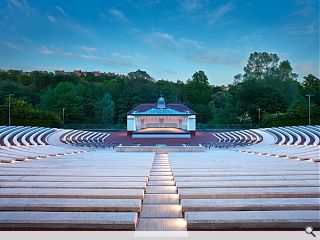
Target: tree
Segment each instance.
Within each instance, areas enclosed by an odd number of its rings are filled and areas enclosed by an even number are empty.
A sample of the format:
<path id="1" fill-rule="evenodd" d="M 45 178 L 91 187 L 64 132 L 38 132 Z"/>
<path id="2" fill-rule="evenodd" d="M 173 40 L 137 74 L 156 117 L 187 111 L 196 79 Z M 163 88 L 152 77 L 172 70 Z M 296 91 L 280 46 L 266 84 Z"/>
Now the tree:
<path id="1" fill-rule="evenodd" d="M 129 79 L 138 80 L 146 80 L 151 81 L 152 79 L 150 75 L 145 71 L 143 71 L 139 69 L 137 71 L 128 73 L 128 77 Z"/>
<path id="2" fill-rule="evenodd" d="M 252 120 L 248 112 L 243 113 L 239 118 L 238 116 L 238 118 L 241 123 L 247 124 L 252 122 Z"/>
<path id="3" fill-rule="evenodd" d="M 110 93 L 105 93 L 102 98 L 100 102 L 98 104 L 98 109 L 97 114 L 102 111 L 102 120 L 104 124 L 111 124 L 111 126 L 114 122 L 114 109 L 115 105 L 112 99 L 112 97 Z"/>
<path id="4" fill-rule="evenodd" d="M 58 84 L 55 88 L 51 90 L 51 89 L 47 91 L 42 100 L 42 107 L 47 110 L 51 110 L 57 113 L 61 112 L 62 108 L 67 108 L 66 114 L 67 118 L 66 118 L 68 122 L 83 122 L 84 119 L 88 117 L 83 111 L 82 103 L 83 99 L 79 94 L 77 87 L 73 84 L 68 82 L 64 82 Z"/>
<path id="5" fill-rule="evenodd" d="M 302 85 L 303 95 L 310 94 L 312 95 L 312 103 L 313 101 L 316 105 L 320 106 L 320 79 L 311 74 L 308 74 L 310 75 L 304 77 L 304 82 L 303 80 Z"/>
<path id="6" fill-rule="evenodd" d="M 267 75 L 271 72 L 278 66 L 279 58 L 276 54 L 269 53 L 265 52 L 255 52 L 250 54 L 247 64 L 244 68 L 244 73 L 245 71 L 244 78 L 246 79 L 253 78 L 258 80 L 262 80 L 265 75 Z"/>
<path id="7" fill-rule="evenodd" d="M 210 101 L 212 100 L 212 93 L 211 88 L 209 85 L 208 79 L 204 72 L 203 71 L 199 71 L 195 73 L 194 73 L 192 77 L 192 80 L 188 80 L 186 86 L 187 96 L 187 100 L 190 106 L 194 108 L 194 110 L 198 113 L 197 117 L 198 121 L 202 123 L 206 123 L 210 121 L 211 117 L 209 106 L 208 106 Z"/>

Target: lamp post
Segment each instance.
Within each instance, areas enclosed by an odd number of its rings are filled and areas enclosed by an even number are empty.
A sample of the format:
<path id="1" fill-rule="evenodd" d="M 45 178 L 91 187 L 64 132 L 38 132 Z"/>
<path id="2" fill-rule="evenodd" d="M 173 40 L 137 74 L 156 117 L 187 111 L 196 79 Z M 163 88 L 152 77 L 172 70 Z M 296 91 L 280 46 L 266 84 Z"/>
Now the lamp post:
<path id="1" fill-rule="evenodd" d="M 308 120 L 309 123 L 309 127 L 311 124 L 311 96 L 313 95 L 310 94 L 305 95 L 308 97 L 308 116 L 309 122 Z"/>
<path id="2" fill-rule="evenodd" d="M 11 96 L 14 96 L 14 94 L 9 94 L 8 97 L 8 126 L 11 126 Z"/>
<path id="3" fill-rule="evenodd" d="M 66 108 L 62 108 L 62 115 L 63 125 L 63 129 L 65 125 L 65 112 Z"/>
<path id="4" fill-rule="evenodd" d="M 261 108 L 256 109 L 258 110 L 258 126 L 260 127 L 261 111 Z"/>

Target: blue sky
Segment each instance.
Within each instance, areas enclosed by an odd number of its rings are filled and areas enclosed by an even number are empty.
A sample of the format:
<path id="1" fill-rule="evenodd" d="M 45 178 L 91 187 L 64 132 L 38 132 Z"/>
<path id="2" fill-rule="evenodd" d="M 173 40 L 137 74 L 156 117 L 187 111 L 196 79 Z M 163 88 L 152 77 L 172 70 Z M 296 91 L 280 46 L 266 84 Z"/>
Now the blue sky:
<path id="1" fill-rule="evenodd" d="M 288 59 L 301 78 L 310 73 L 319 76 L 319 2 L 315 0 L 234 0 L 227 1 L 211 0 L 121 0 L 116 1 L 90 0 L 0 0 L 0 69 L 45 70 L 71 70 L 78 69 L 90 71 L 98 70 L 107 72 L 126 73 L 140 69 L 147 71 L 155 79 L 181 80 L 186 81 L 195 71 L 202 70 L 208 75 L 210 83 L 218 85 L 232 83 L 234 74 L 241 73 L 250 53 L 254 51 L 265 51 L 279 54 L 281 60 Z"/>

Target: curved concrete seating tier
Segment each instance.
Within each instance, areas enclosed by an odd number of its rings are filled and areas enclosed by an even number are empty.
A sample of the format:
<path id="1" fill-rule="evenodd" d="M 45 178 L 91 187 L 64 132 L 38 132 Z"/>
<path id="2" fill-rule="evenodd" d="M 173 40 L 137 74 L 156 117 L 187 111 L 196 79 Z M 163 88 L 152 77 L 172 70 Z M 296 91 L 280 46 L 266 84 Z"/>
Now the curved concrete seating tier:
<path id="1" fill-rule="evenodd" d="M 215 147 L 220 148 L 224 148 L 242 146 L 247 146 L 261 142 L 263 139 L 261 135 L 251 130 L 242 130 L 238 131 L 220 132 L 219 132 L 212 134 L 219 139 L 217 143 L 209 144 L 203 144 L 208 148 Z"/>
<path id="2" fill-rule="evenodd" d="M 106 144 L 104 141 L 110 134 L 106 133 L 102 133 L 89 131 L 71 130 L 70 130 L 66 132 L 60 137 L 61 142 L 65 143 L 66 144 L 70 144 L 74 146 L 81 147 L 94 147 L 96 148 L 101 147 L 105 148 L 106 147 L 110 147 L 110 144 Z"/>
<path id="3" fill-rule="evenodd" d="M 293 126 L 291 127 L 282 127 L 262 129 L 265 133 L 271 134 L 274 138 L 274 144 L 259 146 L 259 144 L 254 146 L 250 146 L 239 150 L 241 152 L 260 155 L 263 156 L 269 156 L 280 157 L 298 160 L 311 161 L 316 162 L 320 162 L 320 135 L 319 126 Z"/>
<path id="4" fill-rule="evenodd" d="M 47 139 L 52 133 L 56 132 L 57 129 L 49 128 L 38 127 L 22 126 L 1 126 L 0 131 L 0 163 L 13 163 L 17 161 L 24 161 L 32 159 L 38 159 L 64 155 L 69 154 L 73 154 L 78 153 L 81 151 L 72 149 L 49 145 Z"/>

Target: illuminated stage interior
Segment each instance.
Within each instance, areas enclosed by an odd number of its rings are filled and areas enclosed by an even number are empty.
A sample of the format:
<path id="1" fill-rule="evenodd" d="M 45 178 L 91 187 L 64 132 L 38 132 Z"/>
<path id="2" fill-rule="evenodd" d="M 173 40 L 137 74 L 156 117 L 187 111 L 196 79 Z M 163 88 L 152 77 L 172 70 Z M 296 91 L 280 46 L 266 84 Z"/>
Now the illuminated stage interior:
<path id="1" fill-rule="evenodd" d="M 166 127 L 156 128 L 152 127 L 150 128 L 146 128 L 140 129 L 134 132 L 134 133 L 149 134 L 184 134 L 189 133 L 189 132 L 185 130 L 180 128 Z"/>
<path id="2" fill-rule="evenodd" d="M 180 128 L 168 127 L 151 127 L 147 128 L 144 128 L 134 131 L 132 135 L 132 138 L 191 138 L 191 133 L 188 131 Z"/>

